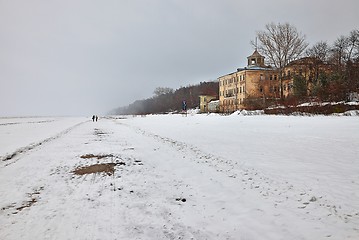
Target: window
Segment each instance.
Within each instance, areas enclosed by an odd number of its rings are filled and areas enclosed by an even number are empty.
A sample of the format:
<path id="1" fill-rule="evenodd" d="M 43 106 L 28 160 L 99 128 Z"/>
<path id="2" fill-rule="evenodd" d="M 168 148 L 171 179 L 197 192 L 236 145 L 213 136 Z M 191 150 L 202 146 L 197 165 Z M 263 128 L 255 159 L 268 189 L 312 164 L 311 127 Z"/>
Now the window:
<path id="1" fill-rule="evenodd" d="M 274 75 L 274 80 L 277 80 L 277 75 Z"/>
<path id="2" fill-rule="evenodd" d="M 264 78 L 263 74 L 260 74 L 260 80 L 264 80 Z"/>
<path id="3" fill-rule="evenodd" d="M 270 80 L 273 80 L 273 76 L 271 74 L 269 77 Z"/>
<path id="4" fill-rule="evenodd" d="M 260 86 L 259 90 L 262 94 L 263 92 L 263 88 L 264 87 Z"/>

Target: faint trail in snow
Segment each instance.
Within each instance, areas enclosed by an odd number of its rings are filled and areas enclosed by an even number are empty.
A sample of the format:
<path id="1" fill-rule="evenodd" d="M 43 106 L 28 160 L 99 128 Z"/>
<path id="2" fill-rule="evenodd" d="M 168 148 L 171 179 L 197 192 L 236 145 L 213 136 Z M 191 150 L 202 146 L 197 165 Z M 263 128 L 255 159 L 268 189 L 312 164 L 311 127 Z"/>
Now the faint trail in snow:
<path id="1" fill-rule="evenodd" d="M 42 121 L 37 121 L 21 122 L 12 122 L 4 123 L 0 123 L 0 126 L 17 125 L 22 124 L 31 124 L 46 123 L 53 122 L 56 120 L 44 120 Z"/>
<path id="2" fill-rule="evenodd" d="M 4 165 L 5 167 L 10 165 L 16 162 L 20 159 L 19 156 L 28 152 L 42 145 L 52 141 L 59 138 L 68 133 L 75 128 L 81 125 L 86 122 L 81 122 L 67 129 L 52 137 L 47 138 L 39 142 L 30 144 L 30 145 L 23 147 L 18 149 L 14 152 L 1 157 L 0 158 L 0 163 L 2 162 L 6 162 Z"/>
<path id="3" fill-rule="evenodd" d="M 244 190 L 257 191 L 262 198 L 269 199 L 271 195 L 277 197 L 272 200 L 275 207 L 280 207 L 282 204 L 296 208 L 303 211 L 305 218 L 311 218 L 319 220 L 325 217 L 331 216 L 346 223 L 350 221 L 357 222 L 359 223 L 359 209 L 351 209 L 351 211 L 341 209 L 339 204 L 328 201 L 325 197 L 315 193 L 310 187 L 304 189 L 299 187 L 296 187 L 287 181 L 279 182 L 278 180 L 274 180 L 253 168 L 246 168 L 238 163 L 203 151 L 192 145 L 166 137 L 161 136 L 147 131 L 143 129 L 123 123 L 117 123 L 131 128 L 138 133 L 169 145 L 177 149 L 179 151 L 184 153 L 183 158 L 189 159 L 196 162 L 205 164 L 216 169 L 216 171 L 225 174 L 229 177 L 237 179 L 242 185 Z M 324 209 L 327 211 L 327 215 L 323 216 L 317 209 Z M 191 151 L 194 155 L 194 159 L 191 155 L 187 153 Z M 359 233 L 359 229 L 354 230 Z"/>
<path id="4" fill-rule="evenodd" d="M 19 178 L 20 182 L 28 188 L 36 190 L 23 192 L 23 196 L 8 200 L 4 205 L 7 209 L 2 211 L 11 215 L 4 220 L 5 224 L 0 227 L 0 239 L 21 239 L 25 237 L 33 239 L 167 239 L 220 239 L 208 236 L 206 232 L 184 224 L 179 215 L 175 215 L 174 206 L 182 207 L 175 199 L 183 196 L 169 186 L 183 185 L 173 178 L 171 174 L 156 171 L 134 151 L 133 144 L 129 144 L 127 136 L 117 132 L 113 134 L 102 134 L 110 132 L 111 126 L 107 128 L 94 130 L 90 125 L 84 124 L 57 141 L 40 148 L 30 154 L 21 155 L 21 160 L 3 170 L 8 171 L 23 165 L 34 165 L 24 159 L 33 159 L 38 167 L 28 171 L 22 171 Z M 79 166 L 94 164 L 98 162 L 118 161 L 125 161 L 127 165 L 117 165 L 115 173 L 111 176 L 96 174 L 78 176 L 71 173 Z M 45 189 L 38 194 L 27 195 L 27 192 L 38 193 L 34 186 L 42 182 Z M 139 135 L 124 127 L 139 139 L 157 143 L 155 140 Z M 15 215 L 11 213 L 15 208 L 25 206 L 24 210 Z M 38 201 L 31 207 L 25 207 L 33 202 L 32 197 L 38 197 Z M 15 178 L 10 178 L 16 192 Z M 10 233 L 13 238 L 3 237 Z M 40 221 L 31 221 L 38 218 Z M 181 152 L 175 155 L 181 156 Z"/>

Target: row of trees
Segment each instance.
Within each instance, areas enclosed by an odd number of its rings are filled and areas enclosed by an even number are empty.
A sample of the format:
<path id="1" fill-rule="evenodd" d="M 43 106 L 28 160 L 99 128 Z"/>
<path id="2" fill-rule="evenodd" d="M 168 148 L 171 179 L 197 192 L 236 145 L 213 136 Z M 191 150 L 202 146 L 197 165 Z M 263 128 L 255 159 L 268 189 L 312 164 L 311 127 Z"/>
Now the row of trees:
<path id="1" fill-rule="evenodd" d="M 256 36 L 260 43 L 252 41 L 253 46 L 259 50 L 266 58 L 269 64 L 273 66 L 279 70 L 280 89 L 283 89 L 283 76 L 282 72 L 288 63 L 301 57 L 309 57 L 317 59 L 316 64 L 326 65 L 330 71 L 323 71 L 317 74 L 315 79 L 312 79 L 311 86 L 312 89 L 308 89 L 309 87 L 308 81 L 300 76 L 294 77 L 294 90 L 295 96 L 299 98 L 316 97 L 325 100 L 344 100 L 350 92 L 356 92 L 359 88 L 359 30 L 352 30 L 347 36 L 341 36 L 337 38 L 333 44 L 329 44 L 325 41 L 321 41 L 308 48 L 309 44 L 305 41 L 305 36 L 301 33 L 292 25 L 288 23 L 282 24 L 278 24 L 270 23 L 265 26 L 265 30 L 257 32 Z M 281 93 L 281 99 L 284 99 L 282 90 Z"/>
<path id="2" fill-rule="evenodd" d="M 146 99 L 142 100 L 138 100 L 131 104 L 125 107 L 121 107 L 111 112 L 111 114 L 118 114 L 123 115 L 127 114 L 134 115 L 142 114 L 161 113 L 181 111 L 182 107 L 182 103 L 185 99 L 188 108 L 195 108 L 199 106 L 199 95 L 207 95 L 218 96 L 219 90 L 219 85 L 217 81 L 212 82 L 202 82 L 197 85 L 182 87 L 176 90 L 170 88 L 164 87 L 157 87 L 154 91 L 153 97 Z"/>
<path id="3" fill-rule="evenodd" d="M 359 30 L 353 30 L 346 36 L 340 36 L 331 45 L 324 41 L 321 41 L 315 44 L 306 51 L 306 56 L 315 57 L 323 63 L 330 67 L 331 71 L 327 72 L 321 72 L 318 76 L 318 78 L 313 81 L 313 89 L 310 93 L 309 97 L 314 96 L 326 100 L 345 100 L 351 92 L 359 92 Z"/>

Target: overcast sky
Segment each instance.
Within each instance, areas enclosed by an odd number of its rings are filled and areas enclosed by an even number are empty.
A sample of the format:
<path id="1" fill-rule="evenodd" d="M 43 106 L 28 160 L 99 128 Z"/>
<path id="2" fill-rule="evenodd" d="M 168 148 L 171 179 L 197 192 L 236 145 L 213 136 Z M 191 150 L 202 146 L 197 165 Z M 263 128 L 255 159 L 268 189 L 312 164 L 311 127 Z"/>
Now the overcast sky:
<path id="1" fill-rule="evenodd" d="M 289 22 L 305 35 L 310 45 L 323 39 L 331 43 L 341 35 L 348 35 L 351 30 L 359 28 L 359 0 L 261 0 L 253 1 L 231 0 L 0 0 L 0 116 L 71 115 L 82 115 L 103 114 L 114 108 L 127 105 L 136 100 L 151 97 L 156 87 L 169 87 L 174 89 L 203 81 L 215 80 L 220 76 L 226 74 L 246 65 L 246 58 L 254 51 L 249 42 L 255 38 L 256 31 L 263 30 L 265 25 L 270 22 L 281 23 Z"/>

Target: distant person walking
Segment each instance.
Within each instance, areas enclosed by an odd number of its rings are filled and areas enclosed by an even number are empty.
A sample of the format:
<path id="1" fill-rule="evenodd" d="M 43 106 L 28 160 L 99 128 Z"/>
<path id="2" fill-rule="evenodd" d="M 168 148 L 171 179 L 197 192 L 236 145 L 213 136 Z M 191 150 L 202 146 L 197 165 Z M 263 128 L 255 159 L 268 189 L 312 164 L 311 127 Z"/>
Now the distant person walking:
<path id="1" fill-rule="evenodd" d="M 96 123 L 98 120 L 98 116 L 96 114 Z"/>
<path id="2" fill-rule="evenodd" d="M 94 122 L 96 117 L 95 116 L 94 114 L 92 117 L 93 122 Z"/>
<path id="3" fill-rule="evenodd" d="M 182 110 L 185 111 L 187 110 L 187 104 L 185 100 L 183 100 L 182 103 Z"/>
<path id="4" fill-rule="evenodd" d="M 187 116 L 187 104 L 185 100 L 183 100 L 182 103 L 182 112 L 185 113 L 186 118 Z"/>

